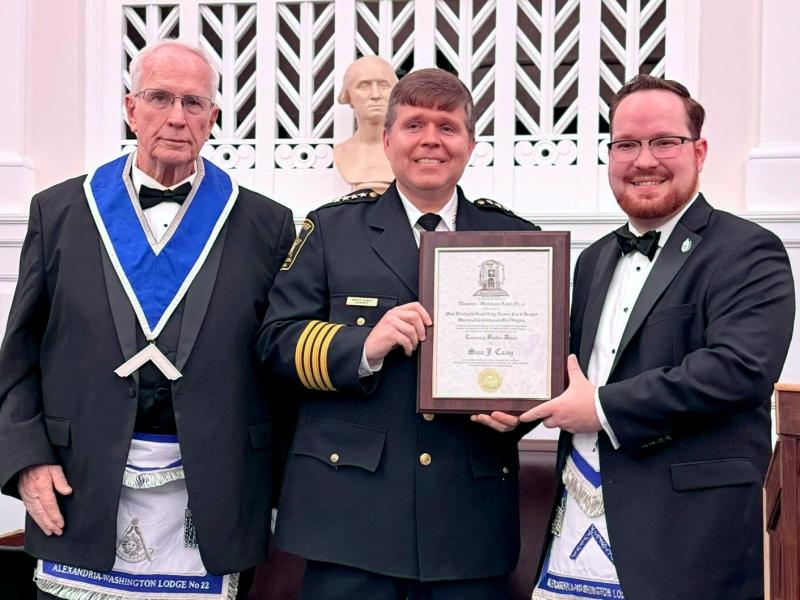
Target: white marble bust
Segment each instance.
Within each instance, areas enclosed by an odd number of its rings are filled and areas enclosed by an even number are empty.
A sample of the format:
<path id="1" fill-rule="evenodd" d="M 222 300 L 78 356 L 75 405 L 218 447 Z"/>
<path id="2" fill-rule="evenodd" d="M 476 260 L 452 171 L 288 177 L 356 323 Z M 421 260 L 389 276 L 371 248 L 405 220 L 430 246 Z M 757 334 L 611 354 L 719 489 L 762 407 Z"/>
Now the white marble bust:
<path id="1" fill-rule="evenodd" d="M 345 72 L 342 88 L 337 101 L 342 104 L 349 104 L 353 109 L 356 121 L 356 131 L 350 138 L 334 146 L 334 162 L 339 173 L 352 189 L 370 188 L 380 193 L 386 189 L 394 178 L 389 162 L 384 153 L 382 138 L 384 120 L 387 110 L 389 94 L 397 82 L 397 78 L 390 64 L 379 56 L 365 56 L 352 63 Z"/>

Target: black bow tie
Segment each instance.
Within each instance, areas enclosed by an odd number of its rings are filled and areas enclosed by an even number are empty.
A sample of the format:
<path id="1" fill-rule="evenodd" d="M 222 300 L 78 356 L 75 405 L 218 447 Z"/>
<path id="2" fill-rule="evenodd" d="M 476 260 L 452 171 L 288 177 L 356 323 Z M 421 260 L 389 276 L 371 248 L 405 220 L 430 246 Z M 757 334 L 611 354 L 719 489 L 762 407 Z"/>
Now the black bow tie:
<path id="1" fill-rule="evenodd" d="M 441 219 L 440 215 L 432 213 L 426 213 L 418 218 L 417 222 L 421 227 L 427 231 L 435 231 Z"/>
<path id="2" fill-rule="evenodd" d="M 626 228 L 624 229 L 615 231 L 617 242 L 623 254 L 626 255 L 635 250 L 646 256 L 652 261 L 658 248 L 658 244 L 660 237 L 660 231 L 649 231 L 641 236 L 636 236 Z"/>
<path id="3" fill-rule="evenodd" d="M 191 190 L 192 184 L 188 182 L 172 190 L 161 190 L 155 189 L 142 185 L 139 191 L 139 199 L 142 209 L 145 210 L 153 207 L 164 201 L 175 202 L 179 204 L 183 203 Z"/>

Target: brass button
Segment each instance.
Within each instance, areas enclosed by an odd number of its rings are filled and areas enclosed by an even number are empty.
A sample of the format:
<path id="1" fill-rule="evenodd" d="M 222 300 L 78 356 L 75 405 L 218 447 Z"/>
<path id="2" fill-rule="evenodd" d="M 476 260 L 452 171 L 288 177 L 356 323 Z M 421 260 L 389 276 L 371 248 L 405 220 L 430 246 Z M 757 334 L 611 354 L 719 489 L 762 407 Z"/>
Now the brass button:
<path id="1" fill-rule="evenodd" d="M 434 414 L 427 413 L 423 413 L 423 416 L 424 420 L 430 422 L 434 420 Z"/>
<path id="2" fill-rule="evenodd" d="M 426 466 L 430 465 L 432 460 L 432 459 L 431 455 L 427 453 L 424 453 L 420 455 L 419 460 L 421 465 Z"/>
<path id="3" fill-rule="evenodd" d="M 362 326 L 364 325 L 366 321 L 364 317 L 358 317 L 356 321 L 356 323 L 358 326 Z"/>
<path id="4" fill-rule="evenodd" d="M 510 470 L 508 467 L 503 467 L 502 470 L 503 474 L 509 474 Z"/>
<path id="5" fill-rule="evenodd" d="M 334 464 L 338 463 L 340 459 L 339 455 L 336 453 L 332 453 L 330 456 L 330 461 Z"/>

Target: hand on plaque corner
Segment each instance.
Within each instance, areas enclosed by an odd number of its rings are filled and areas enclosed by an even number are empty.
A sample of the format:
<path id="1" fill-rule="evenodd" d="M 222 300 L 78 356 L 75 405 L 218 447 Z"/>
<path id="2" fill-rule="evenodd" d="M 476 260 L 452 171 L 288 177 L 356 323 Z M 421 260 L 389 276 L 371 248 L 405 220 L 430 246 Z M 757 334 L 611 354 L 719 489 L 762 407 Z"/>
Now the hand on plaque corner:
<path id="1" fill-rule="evenodd" d="M 562 394 L 551 400 L 543 403 L 520 415 L 520 421 L 529 422 L 541 419 L 545 427 L 552 428 L 558 427 L 572 433 L 587 433 L 600 431 L 602 427 L 596 411 L 594 398 L 596 387 L 586 378 L 579 365 L 576 355 L 569 355 L 567 362 L 567 368 L 569 379 L 569 384 L 567 388 Z"/>

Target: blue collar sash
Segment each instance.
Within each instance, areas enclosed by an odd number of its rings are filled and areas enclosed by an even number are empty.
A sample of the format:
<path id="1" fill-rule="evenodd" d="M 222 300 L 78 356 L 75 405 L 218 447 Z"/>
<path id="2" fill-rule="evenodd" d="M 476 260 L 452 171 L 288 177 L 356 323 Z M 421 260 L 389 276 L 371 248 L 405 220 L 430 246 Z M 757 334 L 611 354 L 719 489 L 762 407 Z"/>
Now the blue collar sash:
<path id="1" fill-rule="evenodd" d="M 84 187 L 88 203 L 103 244 L 134 311 L 146 339 L 151 342 L 155 340 L 182 299 L 205 261 L 238 196 L 238 186 L 225 172 L 205 159 L 199 158 L 196 166 L 197 174 L 192 190 L 162 239 L 157 242 L 150 230 L 135 193 L 130 177 L 132 154 L 118 158 L 98 168 L 87 176 Z M 125 376 L 146 362 L 163 356 L 152 343 L 136 356 L 147 353 Z M 180 373 L 169 364 L 174 371 L 172 379 L 179 377 Z"/>

